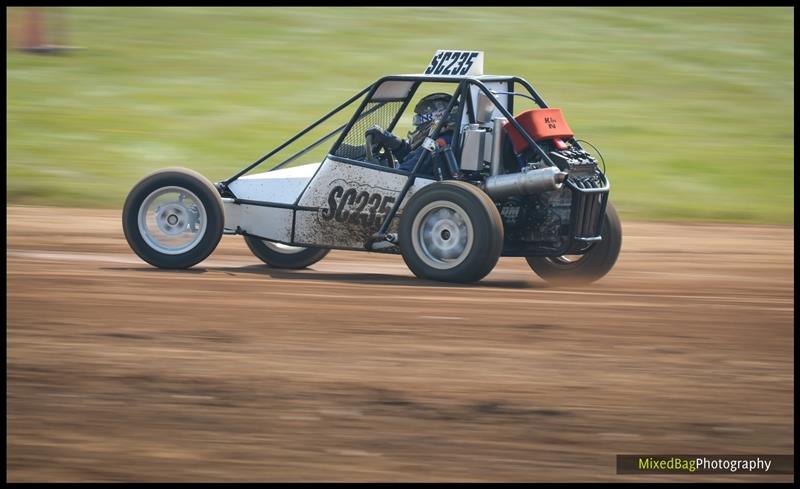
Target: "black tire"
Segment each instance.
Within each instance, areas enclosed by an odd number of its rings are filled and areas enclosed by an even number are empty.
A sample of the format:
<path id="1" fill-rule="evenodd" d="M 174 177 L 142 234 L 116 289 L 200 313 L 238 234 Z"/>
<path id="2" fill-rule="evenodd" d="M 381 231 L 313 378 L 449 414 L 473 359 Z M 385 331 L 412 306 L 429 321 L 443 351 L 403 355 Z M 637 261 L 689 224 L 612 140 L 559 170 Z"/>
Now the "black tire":
<path id="1" fill-rule="evenodd" d="M 587 284 L 595 281 L 606 275 L 613 267 L 616 262 L 621 249 L 622 241 L 622 233 L 621 222 L 613 205 L 609 202 L 607 206 L 601 241 L 592 246 L 587 253 L 574 261 L 568 262 L 560 257 L 527 257 L 526 260 L 535 273 L 548 282 L 556 285 L 573 284 Z"/>
<path id="2" fill-rule="evenodd" d="M 449 282 L 465 283 L 481 280 L 495 267 L 502 250 L 504 232 L 501 217 L 493 201 L 482 190 L 468 183 L 456 181 L 443 181 L 427 185 L 411 198 L 401 214 L 399 230 L 399 245 L 405 263 L 417 277 Z M 452 253 L 458 253 L 457 257 L 446 256 Z"/>
<path id="3" fill-rule="evenodd" d="M 266 264 L 274 268 L 301 269 L 310 266 L 319 261 L 327 255 L 330 250 L 326 248 L 308 247 L 296 252 L 284 252 L 280 251 L 280 245 L 252 236 L 244 236 L 246 244 L 253 254 Z"/>
<path id="4" fill-rule="evenodd" d="M 214 251 L 222 236 L 224 225 L 224 213 L 222 201 L 218 191 L 209 180 L 197 172 L 182 168 L 170 168 L 157 171 L 145 177 L 132 188 L 125 202 L 122 217 L 124 234 L 129 245 L 136 254 L 146 262 L 159 268 L 176 269 L 188 268 L 204 260 Z M 187 249 L 183 250 L 179 247 L 174 251 L 166 247 L 158 248 L 151 234 L 158 230 L 157 226 L 146 227 L 145 236 L 140 225 L 140 211 L 146 201 L 155 191 L 174 187 L 191 192 L 198 199 L 196 204 L 193 197 L 189 196 L 193 206 L 205 215 L 205 226 L 197 232 L 195 238 L 186 245 Z M 164 219 L 177 219 L 178 225 L 183 224 L 174 214 Z M 178 216 L 182 212 L 178 205 Z M 196 223 L 200 223 L 203 219 L 198 219 Z"/>

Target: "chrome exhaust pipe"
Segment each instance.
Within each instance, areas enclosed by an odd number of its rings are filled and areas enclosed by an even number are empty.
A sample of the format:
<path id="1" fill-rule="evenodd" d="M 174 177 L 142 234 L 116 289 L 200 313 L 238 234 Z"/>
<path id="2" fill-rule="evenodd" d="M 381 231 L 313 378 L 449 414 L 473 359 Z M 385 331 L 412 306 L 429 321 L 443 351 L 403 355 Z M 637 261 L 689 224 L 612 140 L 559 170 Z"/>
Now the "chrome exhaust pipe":
<path id="1" fill-rule="evenodd" d="M 482 188 L 492 198 L 498 200 L 513 196 L 527 195 L 554 190 L 560 190 L 568 175 L 556 167 L 547 167 L 545 168 L 523 172 L 492 176 L 486 178 Z"/>

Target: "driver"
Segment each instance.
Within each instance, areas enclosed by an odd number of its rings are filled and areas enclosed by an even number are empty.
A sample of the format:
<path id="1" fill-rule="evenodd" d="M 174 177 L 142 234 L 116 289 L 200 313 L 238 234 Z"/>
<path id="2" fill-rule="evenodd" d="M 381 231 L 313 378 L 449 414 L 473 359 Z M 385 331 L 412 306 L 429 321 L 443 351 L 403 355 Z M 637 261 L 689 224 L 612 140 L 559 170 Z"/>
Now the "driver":
<path id="1" fill-rule="evenodd" d="M 411 172 L 424 149 L 421 144 L 429 135 L 431 130 L 439 120 L 446 116 L 445 112 L 452 98 L 451 94 L 441 93 L 434 93 L 421 99 L 414 108 L 413 130 L 409 132 L 405 141 L 377 125 L 366 131 L 365 136 L 372 136 L 372 143 L 376 146 L 381 145 L 392 153 L 399 163 L 398 169 Z M 444 124 L 436 143 L 440 148 L 451 144 L 458 108 L 455 104 Z M 433 174 L 433 159 L 431 158 L 417 171 L 421 174 Z"/>

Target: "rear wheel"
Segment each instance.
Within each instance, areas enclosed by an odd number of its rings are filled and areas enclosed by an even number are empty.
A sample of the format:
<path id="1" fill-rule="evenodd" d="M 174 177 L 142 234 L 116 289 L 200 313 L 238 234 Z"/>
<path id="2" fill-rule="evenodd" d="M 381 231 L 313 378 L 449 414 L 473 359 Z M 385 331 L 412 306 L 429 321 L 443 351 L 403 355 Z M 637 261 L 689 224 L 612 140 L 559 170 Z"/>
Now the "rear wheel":
<path id="1" fill-rule="evenodd" d="M 605 276 L 615 264 L 621 249 L 622 239 L 621 222 L 615 209 L 609 201 L 607 205 L 605 219 L 601 235 L 603 240 L 591 246 L 585 254 L 579 255 L 566 255 L 555 257 L 527 257 L 526 260 L 535 273 L 548 282 L 555 284 L 584 284 L 593 282 Z"/>
<path id="2" fill-rule="evenodd" d="M 127 198 L 123 210 L 123 231 L 130 247 L 143 260 L 159 268 L 188 268 L 207 258 L 217 246 L 223 233 L 224 215 L 222 200 L 218 192 L 210 181 L 198 173 L 187 169 L 177 168 L 161 170 L 147 176 L 134 186 Z"/>
<path id="3" fill-rule="evenodd" d="M 399 241 L 402 256 L 410 269 L 418 277 L 451 282 L 472 282 L 480 280 L 491 271 L 499 259 L 503 242 L 503 227 L 500 215 L 491 199 L 477 187 L 463 182 L 445 181 L 427 185 L 413 196 L 403 211 L 400 222 Z"/>
<path id="4" fill-rule="evenodd" d="M 299 269 L 307 267 L 317 262 L 326 256 L 330 250 L 325 248 L 307 247 L 298 247 L 286 245 L 265 240 L 251 236 L 245 236 L 245 241 L 248 247 L 254 255 L 270 266 L 277 268 Z"/>

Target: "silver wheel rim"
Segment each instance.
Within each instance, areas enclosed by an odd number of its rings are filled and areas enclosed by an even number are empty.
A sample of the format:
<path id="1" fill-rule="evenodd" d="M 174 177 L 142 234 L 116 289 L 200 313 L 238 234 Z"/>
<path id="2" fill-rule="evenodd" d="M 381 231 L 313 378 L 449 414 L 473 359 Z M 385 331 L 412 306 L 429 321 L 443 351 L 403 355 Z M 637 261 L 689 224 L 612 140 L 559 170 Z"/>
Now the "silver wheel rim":
<path id="1" fill-rule="evenodd" d="M 573 265 L 578 262 L 586 256 L 584 255 L 561 255 L 563 256 L 553 257 L 549 258 L 550 261 L 554 263 L 559 265 L 568 266 Z"/>
<path id="2" fill-rule="evenodd" d="M 199 198 L 192 192 L 184 188 L 176 186 L 170 186 L 157 189 L 148 195 L 140 206 L 138 216 L 138 226 L 140 234 L 144 240 L 151 248 L 160 253 L 170 255 L 176 255 L 186 253 L 196 247 L 205 234 L 207 226 L 207 217 L 205 208 Z"/>
<path id="3" fill-rule="evenodd" d="M 590 244 L 583 247 L 581 251 L 585 253 L 581 254 L 563 255 L 555 257 L 549 257 L 548 260 L 553 264 L 565 267 L 573 266 L 588 256 L 589 251 L 593 246 Z"/>
<path id="4" fill-rule="evenodd" d="M 275 252 L 283 254 L 293 254 L 300 253 L 308 248 L 303 247 L 299 247 L 287 245 L 280 243 L 273 242 L 265 240 L 262 241 L 266 247 Z"/>
<path id="5" fill-rule="evenodd" d="M 428 204 L 417 213 L 412 224 L 412 243 L 417 254 L 424 263 L 434 268 L 443 270 L 455 268 L 465 260 L 472 248 L 474 235 L 472 222 L 466 212 L 459 206 L 452 202 L 440 200 Z"/>

